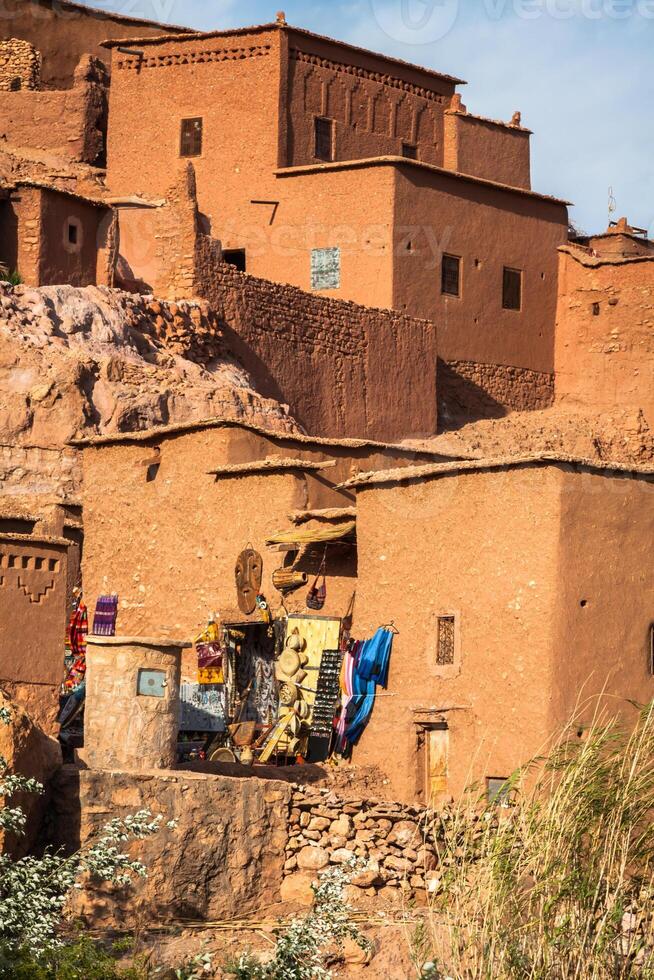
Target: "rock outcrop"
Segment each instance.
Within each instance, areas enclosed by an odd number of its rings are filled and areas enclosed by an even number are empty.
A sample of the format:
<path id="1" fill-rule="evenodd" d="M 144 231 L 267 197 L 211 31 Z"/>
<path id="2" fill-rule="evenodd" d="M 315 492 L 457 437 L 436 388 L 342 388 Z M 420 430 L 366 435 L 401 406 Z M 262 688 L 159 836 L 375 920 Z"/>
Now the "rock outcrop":
<path id="1" fill-rule="evenodd" d="M 17 857 L 29 853 L 40 833 L 48 798 L 47 792 L 51 780 L 62 764 L 61 750 L 58 742 L 41 731 L 32 721 L 25 711 L 10 699 L 4 691 L 0 690 L 0 707 L 8 710 L 11 719 L 9 723 L 0 722 L 0 755 L 6 762 L 8 772 L 18 774 L 35 779 L 43 786 L 46 792 L 42 795 L 20 793 L 4 801 L 5 805 L 22 808 L 27 817 L 24 837 L 16 837 L 0 832 L 0 850 L 9 850 Z"/>
<path id="2" fill-rule="evenodd" d="M 4 493 L 40 490 L 57 494 L 75 492 L 78 476 L 70 473 L 70 454 L 63 451 L 67 440 L 86 435 L 137 430 L 212 416 L 244 418 L 278 431 L 297 431 L 297 426 L 280 403 L 257 395 L 247 374 L 223 347 L 219 325 L 206 304 L 190 301 L 167 303 L 102 287 L 79 288 L 59 286 L 36 289 L 0 283 L 0 447 L 16 447 L 15 452 L 2 452 L 0 469 Z M 24 447 L 61 450 L 66 472 L 32 470 Z"/>

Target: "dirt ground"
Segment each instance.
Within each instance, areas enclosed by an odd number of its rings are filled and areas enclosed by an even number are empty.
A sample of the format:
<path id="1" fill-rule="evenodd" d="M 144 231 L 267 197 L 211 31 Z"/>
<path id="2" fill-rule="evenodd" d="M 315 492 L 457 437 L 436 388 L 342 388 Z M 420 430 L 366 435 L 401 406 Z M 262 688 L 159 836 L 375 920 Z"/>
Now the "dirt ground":
<path id="1" fill-rule="evenodd" d="M 144 932 L 137 940 L 136 954 L 150 954 L 152 966 L 175 969 L 198 953 L 212 953 L 214 971 L 207 976 L 219 980 L 230 980 L 229 964 L 236 962 L 241 954 L 250 953 L 259 958 L 271 957 L 275 944 L 275 931 L 282 922 L 288 922 L 297 911 L 304 915 L 307 911 L 285 906 L 265 913 L 249 923 L 219 923 L 193 927 L 184 924 L 157 932 Z M 370 941 L 371 950 L 368 956 L 354 942 L 348 941 L 342 953 L 329 957 L 329 965 L 335 980 L 361 979 L 416 980 L 420 976 L 411 960 L 412 942 L 419 927 L 420 913 L 407 910 L 358 912 L 360 932 Z"/>

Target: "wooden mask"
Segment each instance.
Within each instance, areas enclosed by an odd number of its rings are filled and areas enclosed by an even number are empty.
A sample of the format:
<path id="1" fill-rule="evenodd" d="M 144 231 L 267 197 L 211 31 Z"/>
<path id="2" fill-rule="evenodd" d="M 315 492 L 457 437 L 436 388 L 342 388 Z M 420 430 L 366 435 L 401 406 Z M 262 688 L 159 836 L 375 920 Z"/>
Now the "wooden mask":
<path id="1" fill-rule="evenodd" d="M 263 562 L 261 555 L 251 548 L 247 548 L 238 556 L 235 572 L 239 609 L 246 615 L 251 615 L 256 609 L 256 597 L 261 591 Z"/>

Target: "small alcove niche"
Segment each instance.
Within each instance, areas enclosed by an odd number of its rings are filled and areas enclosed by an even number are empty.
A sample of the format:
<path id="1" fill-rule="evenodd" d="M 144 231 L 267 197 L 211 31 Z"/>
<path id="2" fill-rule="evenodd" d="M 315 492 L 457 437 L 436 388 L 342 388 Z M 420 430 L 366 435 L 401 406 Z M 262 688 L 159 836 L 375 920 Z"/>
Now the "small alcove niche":
<path id="1" fill-rule="evenodd" d="M 80 253 L 83 243 L 83 230 L 81 222 L 78 218 L 69 216 L 64 223 L 63 234 L 63 242 L 65 250 L 71 254 Z"/>

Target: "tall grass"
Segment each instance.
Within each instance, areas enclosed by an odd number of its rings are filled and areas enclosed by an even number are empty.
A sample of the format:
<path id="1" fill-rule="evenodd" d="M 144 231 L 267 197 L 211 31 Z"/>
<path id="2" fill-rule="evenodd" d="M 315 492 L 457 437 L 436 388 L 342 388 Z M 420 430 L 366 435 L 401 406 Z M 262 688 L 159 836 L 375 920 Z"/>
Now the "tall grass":
<path id="1" fill-rule="evenodd" d="M 508 803 L 500 806 L 483 802 L 473 793 L 451 813 L 437 816 L 442 874 L 441 886 L 429 909 L 428 923 L 435 962 L 442 974 L 461 980 L 514 980 L 616 980 L 654 977 L 654 704 L 637 710 L 636 726 L 625 731 L 616 720 L 596 719 L 583 736 L 573 722 L 547 757 L 535 760 L 512 776 L 507 786 Z"/>

